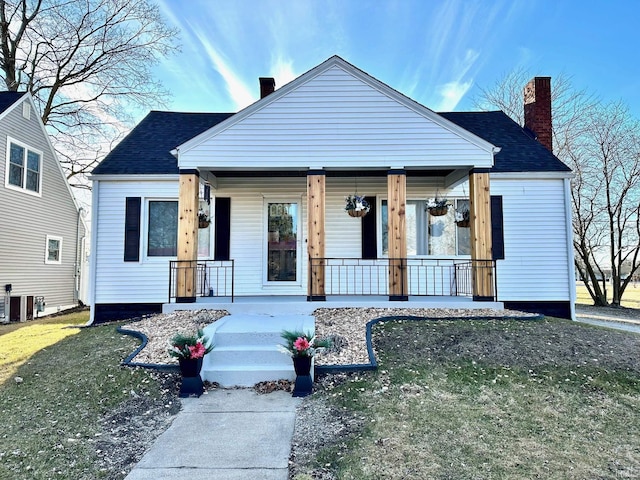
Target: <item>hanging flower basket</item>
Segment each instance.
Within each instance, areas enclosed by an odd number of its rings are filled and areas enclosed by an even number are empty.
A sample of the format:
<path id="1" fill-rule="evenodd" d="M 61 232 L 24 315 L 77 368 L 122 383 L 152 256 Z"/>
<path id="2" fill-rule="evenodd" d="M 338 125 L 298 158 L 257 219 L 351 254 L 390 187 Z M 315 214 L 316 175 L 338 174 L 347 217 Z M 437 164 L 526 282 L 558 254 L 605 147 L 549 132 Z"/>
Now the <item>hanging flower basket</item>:
<path id="1" fill-rule="evenodd" d="M 345 197 L 345 211 L 352 217 L 363 217 L 370 211 L 370 207 L 369 203 L 365 200 L 364 196 L 353 194 Z"/>
<path id="2" fill-rule="evenodd" d="M 352 217 L 364 217 L 368 212 L 368 210 L 362 210 L 350 209 L 345 211 Z"/>
<path id="3" fill-rule="evenodd" d="M 210 220 L 208 216 L 205 211 L 201 210 L 199 210 L 198 215 L 198 226 L 200 229 L 207 228 L 210 224 Z"/>
<path id="4" fill-rule="evenodd" d="M 446 198 L 439 198 L 437 194 L 436 197 L 427 199 L 426 208 L 431 216 L 443 216 L 447 214 L 449 209 L 451 205 Z"/>
<path id="5" fill-rule="evenodd" d="M 429 207 L 428 210 L 430 215 L 433 216 L 443 216 L 447 214 L 448 212 L 448 206 L 442 206 L 440 207 Z"/>
<path id="6" fill-rule="evenodd" d="M 468 228 L 470 225 L 470 214 L 469 210 L 465 208 L 465 209 L 456 210 L 455 215 L 455 221 L 457 226 L 463 228 Z"/>

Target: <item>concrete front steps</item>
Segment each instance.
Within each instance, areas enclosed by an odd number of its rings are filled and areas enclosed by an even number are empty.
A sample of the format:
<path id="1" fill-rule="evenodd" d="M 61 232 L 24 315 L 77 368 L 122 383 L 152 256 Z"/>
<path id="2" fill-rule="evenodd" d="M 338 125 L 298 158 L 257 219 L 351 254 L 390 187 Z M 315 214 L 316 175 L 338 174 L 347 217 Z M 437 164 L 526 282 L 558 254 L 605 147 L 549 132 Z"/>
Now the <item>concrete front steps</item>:
<path id="1" fill-rule="evenodd" d="M 314 317 L 309 315 L 295 314 L 273 315 L 235 314 L 223 318 L 204 329 L 206 335 L 213 341 L 214 349 L 205 357 L 201 374 L 203 380 L 217 383 L 224 387 L 241 386 L 252 386 L 258 382 L 285 379 L 294 381 L 295 375 L 291 358 L 276 347 L 283 342 L 281 335 L 282 330 L 300 330 L 313 333 L 315 329 Z"/>

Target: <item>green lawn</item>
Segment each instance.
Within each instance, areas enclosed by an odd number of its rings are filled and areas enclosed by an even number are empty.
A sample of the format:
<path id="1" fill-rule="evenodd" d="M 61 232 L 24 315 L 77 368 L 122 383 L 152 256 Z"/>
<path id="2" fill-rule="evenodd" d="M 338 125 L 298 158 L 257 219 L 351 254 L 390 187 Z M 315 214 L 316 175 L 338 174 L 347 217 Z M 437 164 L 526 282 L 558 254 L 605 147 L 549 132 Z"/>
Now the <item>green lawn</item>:
<path id="1" fill-rule="evenodd" d="M 0 423 L 2 430 L 0 445 L 0 479 L 74 479 L 123 478 L 125 474 L 105 463 L 105 453 L 116 458 L 125 447 L 109 443 L 112 432 L 104 420 L 127 403 L 147 401 L 146 410 L 161 395 L 162 387 L 148 371 L 119 366 L 122 359 L 136 347 L 137 340 L 117 333 L 114 325 L 58 331 L 54 327 L 77 323 L 78 317 L 63 317 L 31 322 L 0 330 L 0 350 L 5 358 L 2 369 L 11 368 L 11 375 L 0 384 Z M 38 338 L 40 331 L 50 339 L 45 342 Z M 128 422 L 125 418 L 120 418 L 113 426 Z M 14 380 L 16 376 L 23 380 L 20 384 Z"/>
<path id="2" fill-rule="evenodd" d="M 375 344 L 381 363 L 377 372 L 355 374 L 341 385 L 320 388 L 316 395 L 332 404 L 336 414 L 351 415 L 364 419 L 364 427 L 339 443 L 321 450 L 312 465 L 297 470 L 299 479 L 310 478 L 314 471 L 330 468 L 342 479 L 601 479 L 640 478 L 640 366 L 637 360 L 640 344 L 640 335 L 610 331 L 554 319 L 541 321 L 398 321 L 375 327 Z"/>

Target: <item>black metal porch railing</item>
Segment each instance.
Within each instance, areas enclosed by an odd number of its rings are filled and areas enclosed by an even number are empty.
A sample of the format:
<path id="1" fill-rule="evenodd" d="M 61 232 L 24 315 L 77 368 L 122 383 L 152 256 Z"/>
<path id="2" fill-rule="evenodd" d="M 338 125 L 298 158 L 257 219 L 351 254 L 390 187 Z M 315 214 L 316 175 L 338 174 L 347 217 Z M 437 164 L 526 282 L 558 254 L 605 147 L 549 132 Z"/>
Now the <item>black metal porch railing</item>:
<path id="1" fill-rule="evenodd" d="M 197 297 L 229 297 L 233 303 L 234 299 L 234 260 L 203 260 L 198 262 L 188 261 L 170 261 L 169 284 L 169 301 L 175 300 L 177 296 L 177 286 L 180 279 L 184 282 L 188 282 L 193 274 L 194 262 L 196 270 L 196 277 L 195 292 Z"/>
<path id="2" fill-rule="evenodd" d="M 495 260 L 463 260 L 421 259 L 407 258 L 403 259 L 391 258 L 378 259 L 336 258 L 309 258 L 310 278 L 321 277 L 324 268 L 324 293 L 315 291 L 314 281 L 309 283 L 310 299 L 324 295 L 389 296 L 389 268 L 407 270 L 405 275 L 397 275 L 401 283 L 399 288 L 409 296 L 473 296 L 474 275 L 476 281 L 485 278 L 491 278 L 491 285 L 487 286 L 488 296 L 495 299 L 496 291 Z"/>

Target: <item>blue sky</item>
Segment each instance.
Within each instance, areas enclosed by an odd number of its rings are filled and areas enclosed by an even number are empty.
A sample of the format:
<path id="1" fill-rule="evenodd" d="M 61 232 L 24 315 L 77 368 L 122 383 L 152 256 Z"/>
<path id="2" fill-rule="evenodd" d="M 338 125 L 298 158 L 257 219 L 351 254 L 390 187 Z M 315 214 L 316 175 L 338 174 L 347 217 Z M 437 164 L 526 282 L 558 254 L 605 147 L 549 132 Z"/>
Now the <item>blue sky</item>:
<path id="1" fill-rule="evenodd" d="M 173 95 L 171 110 L 236 112 L 259 98 L 258 76 L 274 76 L 278 88 L 335 54 L 435 111 L 474 110 L 472 99 L 480 87 L 490 87 L 507 72 L 519 67 L 527 68 L 533 75 L 554 77 L 561 73 L 571 75 L 575 88 L 586 89 L 606 101 L 624 100 L 636 118 L 640 118 L 640 23 L 640 2 L 633 0 L 586 1 L 538 0 L 470 1 L 397 0 L 157 0 L 168 22 L 181 30 L 182 52 L 162 63 L 155 71 Z"/>

